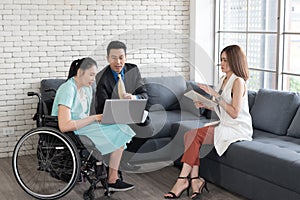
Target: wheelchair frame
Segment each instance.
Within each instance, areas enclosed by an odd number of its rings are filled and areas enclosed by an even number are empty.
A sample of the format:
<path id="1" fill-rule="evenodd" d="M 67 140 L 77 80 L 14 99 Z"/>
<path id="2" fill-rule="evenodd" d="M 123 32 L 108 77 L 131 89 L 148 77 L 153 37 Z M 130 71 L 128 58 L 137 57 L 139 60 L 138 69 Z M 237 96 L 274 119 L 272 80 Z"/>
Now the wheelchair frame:
<path id="1" fill-rule="evenodd" d="M 107 167 L 103 161 L 101 153 L 93 146 L 84 146 L 78 136 L 73 133 L 63 133 L 59 131 L 58 126 L 57 118 L 46 114 L 43 110 L 43 103 L 40 94 L 32 92 L 28 92 L 27 96 L 38 96 L 38 101 L 37 112 L 33 118 L 36 122 L 37 127 L 24 134 L 18 141 L 14 149 L 12 161 L 13 172 L 18 183 L 25 192 L 35 198 L 48 200 L 61 198 L 70 192 L 79 180 L 88 181 L 90 185 L 89 189 L 84 192 L 83 196 L 84 200 L 94 200 L 95 196 L 93 191 L 97 188 L 103 188 L 105 191 L 104 195 L 110 197 L 111 193 L 108 188 L 107 179 Z M 100 181 L 102 186 L 98 187 L 96 186 Z M 98 152 L 97 160 L 95 157 L 95 152 Z M 122 175 L 119 170 L 119 175 L 122 180 Z"/>

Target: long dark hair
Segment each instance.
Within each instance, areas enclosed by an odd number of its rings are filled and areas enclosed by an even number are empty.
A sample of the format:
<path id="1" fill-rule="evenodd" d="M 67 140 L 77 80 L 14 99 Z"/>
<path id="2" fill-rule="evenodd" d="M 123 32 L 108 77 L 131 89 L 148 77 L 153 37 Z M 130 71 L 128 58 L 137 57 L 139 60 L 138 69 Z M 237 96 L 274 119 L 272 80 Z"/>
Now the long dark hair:
<path id="1" fill-rule="evenodd" d="M 92 67 L 92 66 L 96 66 L 97 68 L 97 64 L 95 60 L 89 57 L 85 57 L 85 58 L 74 60 L 71 64 L 69 71 L 68 77 L 67 80 L 77 75 L 78 69 L 82 69 L 80 70 L 84 71 Z"/>
<path id="2" fill-rule="evenodd" d="M 247 61 L 246 57 L 244 53 L 241 48 L 237 45 L 232 45 L 225 47 L 221 52 L 220 57 L 224 51 L 226 54 L 229 65 L 234 74 L 242 78 L 246 81 L 249 77 L 249 73 Z"/>

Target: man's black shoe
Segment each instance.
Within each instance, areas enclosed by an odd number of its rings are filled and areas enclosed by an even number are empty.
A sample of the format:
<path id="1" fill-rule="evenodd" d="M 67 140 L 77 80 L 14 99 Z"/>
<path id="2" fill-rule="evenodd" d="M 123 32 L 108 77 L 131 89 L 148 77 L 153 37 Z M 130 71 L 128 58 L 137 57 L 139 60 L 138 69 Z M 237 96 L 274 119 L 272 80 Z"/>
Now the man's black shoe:
<path id="1" fill-rule="evenodd" d="M 141 168 L 140 166 L 130 164 L 129 162 L 121 162 L 120 166 L 120 170 L 123 171 L 135 171 Z"/>
<path id="2" fill-rule="evenodd" d="M 108 188 L 110 192 L 118 192 L 127 191 L 133 189 L 134 189 L 135 186 L 133 185 L 120 180 L 121 179 L 117 179 L 115 183 L 111 184 L 108 184 Z"/>

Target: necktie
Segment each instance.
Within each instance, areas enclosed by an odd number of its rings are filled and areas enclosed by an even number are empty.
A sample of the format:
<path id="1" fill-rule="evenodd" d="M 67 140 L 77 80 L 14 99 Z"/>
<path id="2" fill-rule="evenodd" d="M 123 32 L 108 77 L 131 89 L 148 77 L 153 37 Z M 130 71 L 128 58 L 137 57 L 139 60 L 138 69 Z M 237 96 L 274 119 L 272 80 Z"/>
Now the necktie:
<path id="1" fill-rule="evenodd" d="M 118 74 L 118 78 L 119 78 L 117 85 L 118 83 L 118 90 L 119 98 L 122 99 L 124 98 L 124 94 L 126 93 L 125 87 L 121 74 Z"/>

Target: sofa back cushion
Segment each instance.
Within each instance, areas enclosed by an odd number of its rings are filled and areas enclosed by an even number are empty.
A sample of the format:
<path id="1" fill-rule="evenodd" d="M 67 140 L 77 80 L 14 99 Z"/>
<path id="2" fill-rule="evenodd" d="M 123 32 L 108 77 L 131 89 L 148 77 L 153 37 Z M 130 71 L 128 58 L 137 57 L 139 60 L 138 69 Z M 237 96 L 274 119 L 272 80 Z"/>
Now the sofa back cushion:
<path id="1" fill-rule="evenodd" d="M 147 109 L 150 109 L 151 111 L 158 110 L 168 110 L 179 109 L 179 105 L 178 101 L 183 95 L 186 90 L 186 83 L 185 79 L 181 76 L 171 76 L 167 77 L 150 77 L 144 78 L 144 81 L 147 91 L 149 97 L 147 105 Z"/>
<path id="2" fill-rule="evenodd" d="M 204 111 L 200 110 L 202 109 L 197 109 L 194 104 L 193 102 L 194 101 L 189 98 L 183 95 L 181 99 L 179 101 L 180 107 L 182 111 L 186 111 L 195 115 L 199 117 L 200 117 L 202 113 L 203 114 Z"/>
<path id="3" fill-rule="evenodd" d="M 295 116 L 293 119 L 291 124 L 289 128 L 288 127 L 287 135 L 290 136 L 298 138 L 300 138 L 300 106 L 299 106 Z"/>
<path id="4" fill-rule="evenodd" d="M 300 102 L 300 98 L 296 93 L 290 92 L 272 90 L 264 89 L 260 89 L 257 94 L 254 103 L 250 112 L 252 117 L 253 127 L 257 129 L 263 130 L 274 134 L 281 135 L 287 135 L 287 130 L 296 112 Z"/>
<path id="5" fill-rule="evenodd" d="M 254 103 L 257 92 L 252 90 L 248 90 L 248 99 L 249 111 L 250 111 Z"/>

